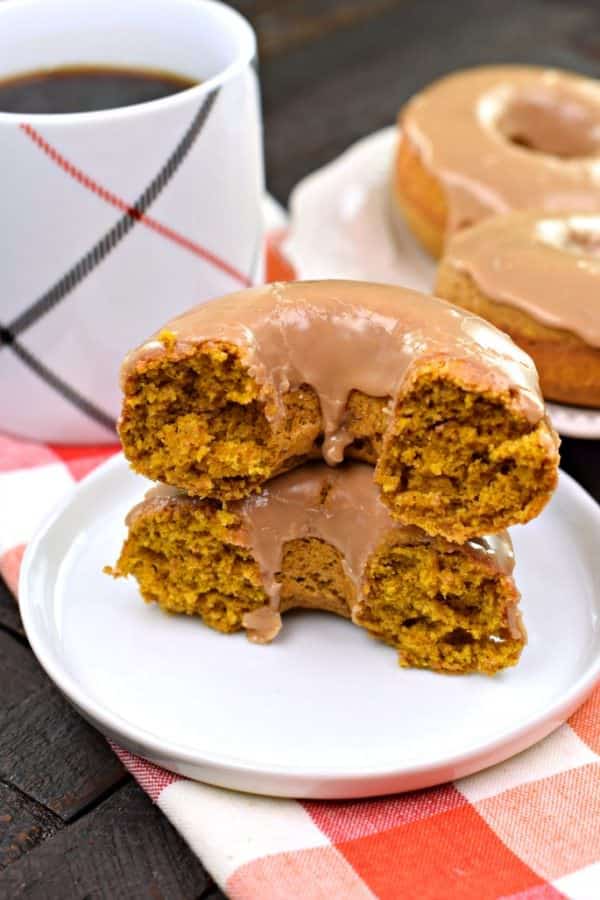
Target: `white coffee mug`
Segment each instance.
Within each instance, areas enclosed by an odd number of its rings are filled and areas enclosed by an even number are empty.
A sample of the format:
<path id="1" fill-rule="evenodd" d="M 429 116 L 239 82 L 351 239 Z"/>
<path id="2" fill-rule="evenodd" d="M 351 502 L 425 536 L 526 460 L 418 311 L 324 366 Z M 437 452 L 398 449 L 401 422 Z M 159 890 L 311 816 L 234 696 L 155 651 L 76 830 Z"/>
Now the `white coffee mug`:
<path id="1" fill-rule="evenodd" d="M 120 406 L 118 371 L 122 356 L 170 317 L 201 301 L 262 280 L 262 233 L 263 163 L 259 89 L 255 65 L 256 41 L 250 25 L 231 8 L 210 0 L 6 0 L 0 3 L 0 79 L 40 69 L 81 64 L 111 65 L 172 72 L 201 82 L 196 86 L 157 101 L 95 112 L 39 115 L 0 113 L 1 233 L 0 258 L 0 430 L 24 437 L 56 442 L 114 442 L 114 425 Z"/>

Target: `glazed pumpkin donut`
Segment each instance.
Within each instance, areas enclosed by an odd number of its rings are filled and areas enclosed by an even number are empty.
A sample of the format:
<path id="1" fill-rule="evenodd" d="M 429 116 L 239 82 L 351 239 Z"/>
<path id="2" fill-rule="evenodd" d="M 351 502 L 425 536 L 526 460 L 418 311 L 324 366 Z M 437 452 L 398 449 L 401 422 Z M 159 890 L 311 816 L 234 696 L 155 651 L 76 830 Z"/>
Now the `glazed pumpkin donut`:
<path id="1" fill-rule="evenodd" d="M 600 82 L 570 73 L 533 67 L 503 66 L 465 70 L 441 79 L 410 100 L 399 114 L 400 137 L 393 176 L 393 212 L 406 218 L 411 229 L 433 256 L 440 257 L 446 240 L 459 230 L 472 225 L 491 215 L 523 210 L 600 212 Z"/>
<path id="2" fill-rule="evenodd" d="M 455 236 L 450 240 L 438 270 L 436 290 L 437 294 L 485 318 L 508 333 L 534 360 L 538 369 L 542 390 L 546 398 L 571 404 L 600 407 L 600 215 L 552 215 L 540 213 L 514 213 L 492 218 Z"/>
<path id="3" fill-rule="evenodd" d="M 399 664 L 455 672 L 479 671 L 489 674 L 516 663 L 526 639 L 517 606 L 519 598 L 512 576 L 513 558 L 510 539 L 506 533 L 460 545 L 427 536 L 422 530 L 396 524 L 380 500 L 370 467 L 355 462 L 333 469 L 319 463 L 305 465 L 268 483 L 261 494 L 230 504 L 227 509 L 212 501 L 191 498 L 171 488 L 154 489 L 128 516 L 129 532 L 115 568 L 106 570 L 116 577 L 134 575 L 145 601 L 158 603 L 166 611 L 199 616 L 212 628 L 229 633 L 245 627 L 250 638 L 262 643 L 272 640 L 281 628 L 281 613 L 296 607 L 324 609 L 349 619 L 399 650 Z"/>
<path id="4" fill-rule="evenodd" d="M 351 281 L 315 281 L 266 285 L 206 303 L 174 320 L 126 358 L 122 369 L 123 405 L 119 429 L 124 451 L 133 468 L 152 480 L 167 483 L 196 496 L 235 501 L 259 490 L 267 480 L 312 458 L 323 457 L 333 466 L 349 456 L 376 465 L 374 476 L 394 517 L 455 541 L 496 532 L 536 516 L 550 496 L 557 479 L 557 438 L 545 414 L 534 363 L 505 335 L 487 323 L 440 300 L 402 288 Z"/>

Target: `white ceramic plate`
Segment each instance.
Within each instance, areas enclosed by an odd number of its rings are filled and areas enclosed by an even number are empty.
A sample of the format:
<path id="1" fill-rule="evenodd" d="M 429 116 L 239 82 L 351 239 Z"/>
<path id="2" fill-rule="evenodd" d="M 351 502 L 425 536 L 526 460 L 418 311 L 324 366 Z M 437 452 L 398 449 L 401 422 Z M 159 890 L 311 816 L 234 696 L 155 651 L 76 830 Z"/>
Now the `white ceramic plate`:
<path id="1" fill-rule="evenodd" d="M 548 401 L 546 405 L 554 428 L 564 436 L 589 439 L 600 439 L 600 410 L 565 405 Z"/>
<path id="2" fill-rule="evenodd" d="M 431 291 L 435 281 L 436 264 L 420 246 L 408 228 L 399 224 L 393 233 L 389 223 L 389 172 L 397 134 L 395 126 L 377 132 L 359 141 L 331 163 L 316 171 L 301 181 L 293 191 L 290 203 L 290 232 L 283 249 L 300 278 L 341 277 L 395 283 L 426 292 Z M 549 403 L 548 408 L 554 426 L 562 435 L 590 439 L 600 438 L 600 411 Z"/>
<path id="3" fill-rule="evenodd" d="M 120 455 L 85 479 L 30 543 L 23 563 L 20 590 L 22 616 L 32 647 L 48 674 L 83 715 L 118 743 L 162 765 L 193 778 L 236 789 L 277 795 L 321 798 L 363 796 L 418 788 L 469 774 L 520 751 L 555 729 L 589 693 L 600 674 L 600 508 L 565 474 L 548 509 L 529 527 L 514 529 L 518 577 L 530 640 L 518 666 L 493 678 L 478 676 L 450 676 L 398 668 L 395 652 L 346 621 L 324 613 L 300 612 L 287 615 L 281 636 L 269 647 L 249 643 L 244 634 L 225 636 L 208 629 L 197 619 L 167 615 L 140 600 L 135 581 L 114 581 L 102 573 L 102 566 L 115 561 L 124 533 L 124 514 L 142 495 L 149 484 L 131 472 Z"/>

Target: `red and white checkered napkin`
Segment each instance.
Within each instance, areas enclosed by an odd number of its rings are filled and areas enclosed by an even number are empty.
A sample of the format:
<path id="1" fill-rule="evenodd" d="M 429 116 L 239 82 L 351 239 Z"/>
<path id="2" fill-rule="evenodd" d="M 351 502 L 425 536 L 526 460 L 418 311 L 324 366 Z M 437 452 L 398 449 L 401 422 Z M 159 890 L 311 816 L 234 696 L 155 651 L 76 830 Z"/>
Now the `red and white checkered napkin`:
<path id="1" fill-rule="evenodd" d="M 113 748 L 144 789 L 170 819 L 230 897 L 248 900 L 315 900 L 379 898 L 426 900 L 505 898 L 536 900 L 565 896 L 585 900 L 600 899 L 600 688 L 568 722 L 533 748 L 494 768 L 440 787 L 382 799 L 340 802 L 301 802 L 245 795 L 196 783 L 167 772 L 117 747 Z M 42 517 L 77 481 L 116 451 L 117 447 L 62 447 L 32 444 L 0 435 L 0 572 L 16 592 L 18 567 L 24 546 Z"/>

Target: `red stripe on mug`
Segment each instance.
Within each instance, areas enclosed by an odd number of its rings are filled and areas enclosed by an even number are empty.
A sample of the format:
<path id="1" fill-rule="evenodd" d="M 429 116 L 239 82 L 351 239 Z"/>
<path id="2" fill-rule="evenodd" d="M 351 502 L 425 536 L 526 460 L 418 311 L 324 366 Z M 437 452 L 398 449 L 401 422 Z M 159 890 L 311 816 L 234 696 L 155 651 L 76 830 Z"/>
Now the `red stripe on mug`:
<path id="1" fill-rule="evenodd" d="M 109 204 L 126 213 L 147 227 L 186 250 L 203 259 L 230 276 L 244 286 L 250 286 L 252 282 L 250 278 L 222 259 L 197 243 L 155 219 L 141 212 L 95 181 L 63 156 L 35 129 L 29 123 L 21 123 L 20 129 L 54 162 L 66 173 L 84 187 L 92 192 Z"/>

